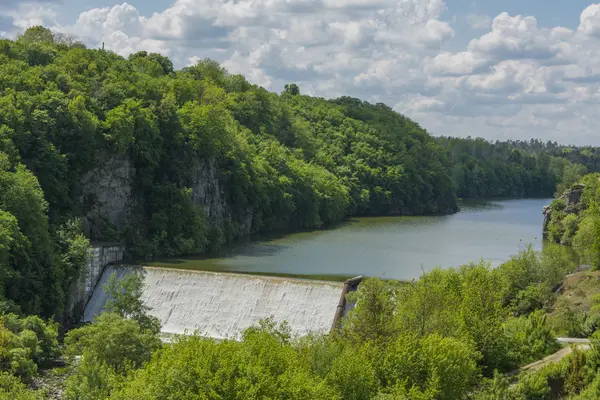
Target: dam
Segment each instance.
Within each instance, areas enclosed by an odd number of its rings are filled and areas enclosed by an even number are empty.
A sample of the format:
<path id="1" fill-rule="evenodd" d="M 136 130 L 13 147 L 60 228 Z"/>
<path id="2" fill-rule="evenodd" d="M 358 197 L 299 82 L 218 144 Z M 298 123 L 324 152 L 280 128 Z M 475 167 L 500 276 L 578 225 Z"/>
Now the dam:
<path id="1" fill-rule="evenodd" d="M 114 272 L 118 279 L 129 273 L 142 274 L 144 279 L 143 303 L 150 308 L 149 314 L 158 318 L 162 325 L 162 332 L 168 334 L 197 334 L 219 339 L 235 339 L 247 328 L 258 324 L 261 319 L 272 317 L 276 323 L 287 322 L 293 336 L 303 336 L 311 332 L 326 333 L 336 326 L 350 307 L 345 300 L 345 294 L 356 289 L 362 277 L 354 278 L 346 283 L 216 272 L 193 271 L 151 267 L 129 267 L 109 265 L 104 270 L 84 310 L 83 321 L 89 322 L 104 309 L 108 296 L 103 287 Z"/>

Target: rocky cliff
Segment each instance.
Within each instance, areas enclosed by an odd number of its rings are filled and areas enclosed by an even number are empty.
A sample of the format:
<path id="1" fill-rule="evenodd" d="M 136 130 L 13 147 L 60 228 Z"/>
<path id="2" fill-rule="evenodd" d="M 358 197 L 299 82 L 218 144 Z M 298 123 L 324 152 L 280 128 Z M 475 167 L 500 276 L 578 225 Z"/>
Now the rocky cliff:
<path id="1" fill-rule="evenodd" d="M 133 184 L 135 176 L 135 169 L 131 161 L 125 157 L 106 155 L 98 160 L 97 167 L 83 176 L 83 193 L 81 200 L 85 214 L 83 221 L 86 234 L 92 238 L 103 239 L 107 228 L 121 229 L 126 219 L 128 208 L 132 198 Z"/>
<path id="2" fill-rule="evenodd" d="M 551 205 L 547 205 L 543 209 L 544 220 L 543 225 L 543 235 L 545 239 L 549 239 L 557 241 L 556 238 L 550 237 L 550 231 L 552 223 L 559 219 L 562 220 L 567 215 L 574 214 L 579 215 L 585 208 L 581 200 L 586 185 L 580 184 L 576 184 L 571 189 L 566 191 L 559 197 L 555 199 Z"/>
<path id="3" fill-rule="evenodd" d="M 83 193 L 80 199 L 84 213 L 84 228 L 87 235 L 93 240 L 115 240 L 126 223 L 138 224 L 136 218 L 131 218 L 135 206 L 154 201 L 135 190 L 137 177 L 135 165 L 128 157 L 105 155 L 97 161 L 98 166 L 83 176 Z M 189 187 L 192 191 L 192 200 L 195 205 L 200 206 L 210 229 L 223 233 L 227 231 L 228 239 L 238 239 L 250 235 L 252 231 L 253 212 L 251 208 L 233 211 L 227 201 L 224 186 L 221 181 L 219 167 L 214 159 L 194 160 L 188 178 L 178 183 L 182 187 Z M 223 243 L 224 237 L 216 240 Z"/>
<path id="4" fill-rule="evenodd" d="M 201 206 L 207 219 L 212 227 L 223 229 L 226 225 L 233 228 L 235 237 L 238 238 L 251 235 L 253 213 L 251 209 L 247 209 L 240 213 L 233 213 L 230 206 L 227 204 L 223 186 L 220 180 L 218 167 L 215 160 L 199 160 L 194 169 L 194 175 L 192 181 L 187 184 L 192 190 L 192 198 L 195 204 Z"/>

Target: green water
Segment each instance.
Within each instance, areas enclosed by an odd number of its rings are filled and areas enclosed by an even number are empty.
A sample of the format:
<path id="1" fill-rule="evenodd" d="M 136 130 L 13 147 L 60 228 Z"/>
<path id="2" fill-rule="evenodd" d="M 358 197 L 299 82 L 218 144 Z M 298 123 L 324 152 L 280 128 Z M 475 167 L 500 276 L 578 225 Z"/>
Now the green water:
<path id="1" fill-rule="evenodd" d="M 449 267 L 483 259 L 497 265 L 529 244 L 540 250 L 542 246 L 542 207 L 550 203 L 551 199 L 528 199 L 524 200 L 504 200 L 463 204 L 459 213 L 447 216 L 415 217 L 390 217 L 354 218 L 334 229 L 292 234 L 273 239 L 266 239 L 233 247 L 211 258 L 184 258 L 165 260 L 152 264 L 164 267 L 218 271 L 229 271 L 288 276 L 303 276 L 322 279 L 341 279 L 358 275 L 405 280 L 415 278 L 437 266 Z"/>

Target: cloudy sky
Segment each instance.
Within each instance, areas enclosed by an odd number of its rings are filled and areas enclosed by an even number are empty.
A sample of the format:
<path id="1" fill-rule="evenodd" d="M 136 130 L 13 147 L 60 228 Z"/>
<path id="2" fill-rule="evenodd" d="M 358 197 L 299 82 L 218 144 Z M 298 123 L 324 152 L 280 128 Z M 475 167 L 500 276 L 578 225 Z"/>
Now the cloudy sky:
<path id="1" fill-rule="evenodd" d="M 220 61 L 230 72 L 244 74 L 249 80 L 273 91 L 280 91 L 285 83 L 297 82 L 303 93 L 327 97 L 348 95 L 374 102 L 383 102 L 415 120 L 435 135 L 480 136 L 490 139 L 527 139 L 534 137 L 563 143 L 600 145 L 600 4 L 578 0 L 171 0 L 131 0 L 124 4 L 112 0 L 0 0 L 0 36 L 14 37 L 28 26 L 39 24 L 76 35 L 90 47 L 100 46 L 103 41 L 106 47 L 124 56 L 139 50 L 159 52 L 170 57 L 179 68 L 207 57 Z"/>

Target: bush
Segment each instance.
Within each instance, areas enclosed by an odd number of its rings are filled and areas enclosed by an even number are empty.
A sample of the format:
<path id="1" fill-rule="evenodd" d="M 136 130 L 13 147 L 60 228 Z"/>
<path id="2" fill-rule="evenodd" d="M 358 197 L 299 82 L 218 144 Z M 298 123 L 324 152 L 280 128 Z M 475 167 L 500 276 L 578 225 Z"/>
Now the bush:
<path id="1" fill-rule="evenodd" d="M 74 363 L 74 372 L 67 380 L 67 387 L 66 394 L 68 399 L 86 399 L 105 398 L 124 381 L 125 376 L 132 370 L 139 368 L 151 359 L 153 353 L 161 347 L 161 342 L 157 334 L 148 330 L 143 330 L 134 319 L 126 319 L 115 313 L 103 313 L 94 320 L 92 324 L 70 331 L 65 338 L 66 354 Z M 77 356 L 82 356 L 79 360 L 75 361 Z"/>
<path id="2" fill-rule="evenodd" d="M 4 372 L 0 372 L 0 399 L 13 400 L 42 400 L 46 398 L 45 394 L 43 392 L 30 390 L 16 377 Z"/>
<path id="3" fill-rule="evenodd" d="M 36 373 L 39 365 L 47 365 L 58 355 L 58 324 L 51 322 L 46 323 L 37 316 L 22 318 L 14 314 L 8 314 L 0 317 L 0 369 L 11 372 L 26 380 L 32 378 Z"/>
<path id="4" fill-rule="evenodd" d="M 515 389 L 517 399 L 538 400 L 550 400 L 561 397 L 564 393 L 564 384 L 567 373 L 564 363 L 548 364 L 538 371 L 526 373 L 520 376 L 519 382 Z"/>
<path id="5" fill-rule="evenodd" d="M 567 245 L 571 245 L 574 237 L 578 229 L 579 225 L 579 217 L 575 214 L 568 214 L 562 221 L 563 229 L 563 233 L 562 237 L 560 241 L 563 244 Z"/>
<path id="6" fill-rule="evenodd" d="M 297 352 L 289 341 L 289 331 L 283 327 L 277 327 L 269 320 L 259 326 L 245 331 L 241 342 L 225 340 L 218 343 L 210 339 L 195 336 L 183 337 L 171 346 L 166 346 L 146 365 L 134 374 L 133 379 L 125 384 L 122 390 L 113 394 L 110 399 L 147 400 L 168 398 L 173 400 L 197 398 L 256 399 L 270 398 L 277 399 L 319 400 L 340 399 L 339 393 L 312 372 L 301 362 Z"/>
<path id="7" fill-rule="evenodd" d="M 517 318 L 512 318 L 506 321 L 504 325 L 504 331 L 506 347 L 508 358 L 514 361 L 518 365 L 522 365 L 534 361 L 554 352 L 560 348 L 555 339 L 554 334 L 548 321 L 546 313 L 540 310 L 536 310 L 527 317 L 522 316 Z"/>

